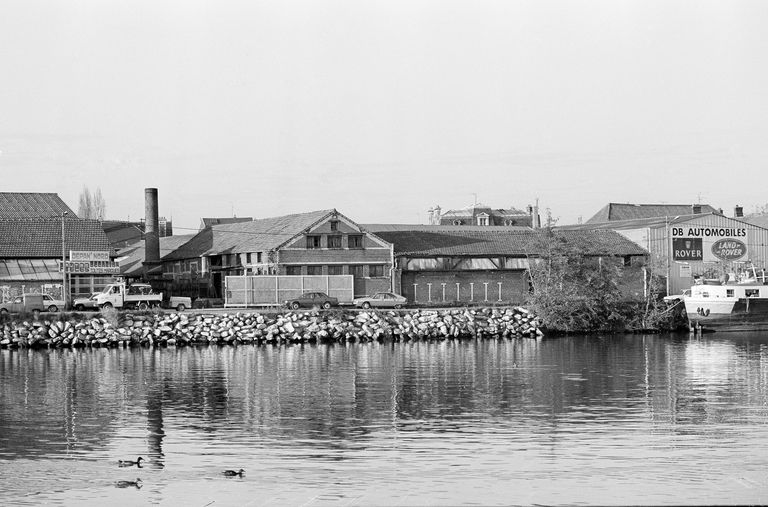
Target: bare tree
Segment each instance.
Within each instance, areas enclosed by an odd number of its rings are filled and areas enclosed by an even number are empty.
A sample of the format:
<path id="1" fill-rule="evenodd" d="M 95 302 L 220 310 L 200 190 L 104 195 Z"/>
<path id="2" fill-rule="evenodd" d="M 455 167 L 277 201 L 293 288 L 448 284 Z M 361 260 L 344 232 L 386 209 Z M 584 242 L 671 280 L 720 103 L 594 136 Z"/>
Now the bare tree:
<path id="1" fill-rule="evenodd" d="M 79 200 L 78 215 L 80 218 L 103 219 L 105 215 L 106 205 L 102 194 L 100 188 L 97 188 L 93 194 L 85 185 L 80 193 Z"/>

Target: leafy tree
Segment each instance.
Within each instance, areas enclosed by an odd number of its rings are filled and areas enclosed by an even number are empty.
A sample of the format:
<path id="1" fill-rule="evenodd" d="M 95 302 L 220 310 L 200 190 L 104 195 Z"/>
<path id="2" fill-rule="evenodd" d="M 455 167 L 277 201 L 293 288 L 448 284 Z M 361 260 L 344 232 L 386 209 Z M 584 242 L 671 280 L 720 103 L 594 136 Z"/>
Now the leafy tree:
<path id="1" fill-rule="evenodd" d="M 80 194 L 79 198 L 78 215 L 80 218 L 103 219 L 105 215 L 106 205 L 100 189 L 98 188 L 92 193 L 85 185 Z"/>

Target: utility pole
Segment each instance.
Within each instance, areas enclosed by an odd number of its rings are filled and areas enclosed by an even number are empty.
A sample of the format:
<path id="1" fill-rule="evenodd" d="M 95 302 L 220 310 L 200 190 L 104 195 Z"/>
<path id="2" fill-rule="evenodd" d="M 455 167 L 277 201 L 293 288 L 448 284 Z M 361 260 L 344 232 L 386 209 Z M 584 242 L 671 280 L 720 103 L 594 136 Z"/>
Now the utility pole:
<path id="1" fill-rule="evenodd" d="M 67 306 L 67 297 L 66 258 L 65 233 L 65 218 L 68 213 L 67 211 L 63 211 L 61 217 L 61 231 L 62 253 L 62 293 L 64 306 L 63 310 L 66 310 Z"/>

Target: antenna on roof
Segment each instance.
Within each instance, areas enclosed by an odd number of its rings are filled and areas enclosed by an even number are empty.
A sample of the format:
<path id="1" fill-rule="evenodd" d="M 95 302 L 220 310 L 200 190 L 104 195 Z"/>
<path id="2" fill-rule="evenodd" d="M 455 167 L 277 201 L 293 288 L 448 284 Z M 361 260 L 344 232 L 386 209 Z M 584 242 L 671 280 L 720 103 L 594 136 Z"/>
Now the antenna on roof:
<path id="1" fill-rule="evenodd" d="M 472 196 L 473 194 L 474 200 L 473 205 L 476 206 L 477 204 L 477 194 L 475 193 L 471 193 Z"/>

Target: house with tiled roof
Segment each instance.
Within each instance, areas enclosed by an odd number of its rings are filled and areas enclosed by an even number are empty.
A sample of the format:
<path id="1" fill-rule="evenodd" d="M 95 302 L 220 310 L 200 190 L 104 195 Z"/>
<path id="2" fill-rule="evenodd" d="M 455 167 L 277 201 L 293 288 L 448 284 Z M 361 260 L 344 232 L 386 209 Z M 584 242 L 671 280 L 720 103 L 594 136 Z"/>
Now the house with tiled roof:
<path id="1" fill-rule="evenodd" d="M 217 225 L 206 227 L 171 252 L 161 256 L 162 279 L 175 294 L 209 297 L 223 297 L 225 277 L 247 274 L 254 275 L 353 275 L 355 295 L 362 295 L 377 291 L 391 289 L 392 245 L 364 229 L 334 208 L 317 211 Z M 192 280 L 191 289 L 188 280 Z"/>
<path id="2" fill-rule="evenodd" d="M 619 203 L 609 203 L 584 223 L 589 224 L 603 223 L 617 221 L 644 219 L 666 217 L 674 217 L 679 215 L 702 214 L 707 214 L 716 213 L 719 211 L 707 204 L 641 204 Z"/>
<path id="3" fill-rule="evenodd" d="M 433 225 L 460 226 L 474 226 L 537 227 L 541 225 L 537 210 L 532 206 L 528 206 L 526 212 L 513 207 L 505 208 L 493 208 L 481 203 L 476 203 L 460 209 L 453 209 L 443 212 L 439 206 L 428 209 L 428 224 Z"/>
<path id="4" fill-rule="evenodd" d="M 59 217 L 66 213 L 67 216 L 77 218 L 77 216 L 63 201 L 56 193 L 12 192 L 0 192 L 0 219 L 46 218 Z"/>
<path id="5" fill-rule="evenodd" d="M 527 272 L 533 259 L 540 258 L 546 247 L 548 230 L 523 228 L 511 229 L 505 227 L 453 228 L 449 226 L 396 226 L 379 224 L 362 226 L 393 245 L 396 269 L 395 274 L 395 286 L 411 303 L 424 304 L 472 303 L 479 304 L 507 303 L 522 304 L 529 289 Z M 579 246 L 585 254 L 601 262 L 608 262 L 635 272 L 633 276 L 625 277 L 628 282 L 625 292 L 629 295 L 642 295 L 643 285 L 640 275 L 642 264 L 648 252 L 637 244 L 613 231 L 565 231 L 556 233 L 559 240 Z"/>
<path id="6" fill-rule="evenodd" d="M 44 292 L 61 299 L 63 292 L 63 278 L 60 266 L 63 255 L 69 261 L 67 286 L 68 299 L 102 290 L 112 279 L 116 271 L 108 241 L 99 221 L 95 220 L 79 219 L 68 215 L 61 218 L 33 218 L 0 218 L 0 293 L 4 301 L 24 292 Z M 69 259 L 70 251 L 81 252 L 99 252 L 101 256 L 93 260 Z"/>

